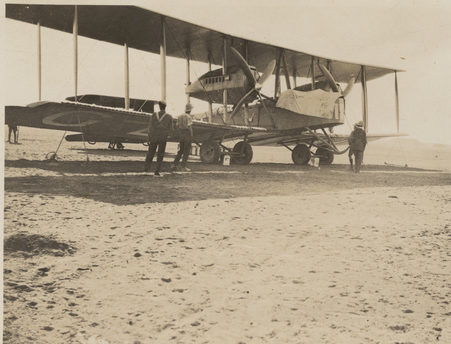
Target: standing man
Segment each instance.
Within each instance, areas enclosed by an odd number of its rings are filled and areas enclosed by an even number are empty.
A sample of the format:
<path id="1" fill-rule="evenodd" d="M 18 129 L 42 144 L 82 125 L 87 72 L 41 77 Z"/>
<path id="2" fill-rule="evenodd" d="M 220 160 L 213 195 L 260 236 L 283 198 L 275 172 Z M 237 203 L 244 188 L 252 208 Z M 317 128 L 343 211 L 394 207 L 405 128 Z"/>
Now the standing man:
<path id="1" fill-rule="evenodd" d="M 155 153 L 158 147 L 157 158 L 157 165 L 155 171 L 155 176 L 160 176 L 160 172 L 168 137 L 172 128 L 172 117 L 165 111 L 166 107 L 166 103 L 163 100 L 158 103 L 160 111 L 152 114 L 149 123 L 148 133 L 149 139 L 149 144 L 148 151 L 145 162 L 145 171 L 149 172 Z"/>
<path id="2" fill-rule="evenodd" d="M 14 137 L 14 143 L 18 144 L 18 131 L 17 122 L 15 118 L 12 118 L 10 123 L 8 125 L 8 142 L 11 143 L 11 133 L 13 133 Z"/>
<path id="3" fill-rule="evenodd" d="M 183 171 L 191 171 L 186 166 L 187 161 L 190 153 L 193 136 L 192 123 L 192 119 L 190 114 L 192 109 L 192 104 L 188 103 L 185 108 L 185 113 L 180 115 L 177 119 L 177 126 L 179 130 L 179 149 L 174 161 L 173 170 L 176 170 L 181 157 L 183 156 L 181 166 Z"/>
<path id="4" fill-rule="evenodd" d="M 350 135 L 348 139 L 349 147 L 350 150 L 349 155 L 352 168 L 352 155 L 354 155 L 355 161 L 354 172 L 359 173 L 363 159 L 363 155 L 367 142 L 365 130 L 363 128 L 363 122 L 361 121 L 354 124 L 354 129 Z"/>

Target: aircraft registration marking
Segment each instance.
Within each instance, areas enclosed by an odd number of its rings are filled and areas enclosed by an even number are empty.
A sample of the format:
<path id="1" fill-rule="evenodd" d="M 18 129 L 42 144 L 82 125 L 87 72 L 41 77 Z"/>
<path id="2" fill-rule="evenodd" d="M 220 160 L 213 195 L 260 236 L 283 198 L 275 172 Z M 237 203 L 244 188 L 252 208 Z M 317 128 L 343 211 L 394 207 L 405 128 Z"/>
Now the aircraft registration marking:
<path id="1" fill-rule="evenodd" d="M 92 118 L 86 119 L 80 119 L 80 113 L 76 111 L 66 111 L 44 117 L 42 120 L 42 123 L 47 125 L 59 127 L 71 127 L 78 128 L 83 127 L 97 123 L 105 120 L 111 118 L 107 114 L 91 112 L 82 112 L 81 117 L 87 115 L 97 117 L 97 119 Z M 77 119 L 76 123 L 71 123 L 73 119 Z"/>

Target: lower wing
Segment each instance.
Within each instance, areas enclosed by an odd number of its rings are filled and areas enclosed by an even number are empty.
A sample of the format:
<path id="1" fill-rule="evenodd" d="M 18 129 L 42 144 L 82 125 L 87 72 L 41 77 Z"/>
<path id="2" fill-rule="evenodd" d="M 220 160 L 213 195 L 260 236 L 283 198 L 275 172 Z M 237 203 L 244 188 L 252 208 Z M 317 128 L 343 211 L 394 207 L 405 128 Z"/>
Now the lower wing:
<path id="1" fill-rule="evenodd" d="M 106 106 L 68 101 L 63 102 L 40 102 L 31 104 L 27 106 L 5 106 L 5 123 L 31 127 L 77 132 L 81 134 L 67 135 L 67 141 L 107 142 L 119 142 L 142 143 L 149 141 L 147 131 L 151 113 Z M 219 141 L 241 137 L 255 133 L 267 132 L 265 128 L 210 123 L 193 120 L 193 127 L 194 141 L 203 142 L 210 140 Z M 169 137 L 169 141 L 178 141 L 178 131 L 174 130 Z"/>

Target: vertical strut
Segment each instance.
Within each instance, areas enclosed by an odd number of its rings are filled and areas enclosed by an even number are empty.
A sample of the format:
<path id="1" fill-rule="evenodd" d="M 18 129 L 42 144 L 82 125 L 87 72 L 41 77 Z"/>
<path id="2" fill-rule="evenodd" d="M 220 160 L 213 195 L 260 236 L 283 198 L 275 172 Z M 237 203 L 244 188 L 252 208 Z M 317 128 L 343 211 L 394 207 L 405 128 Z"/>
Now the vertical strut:
<path id="1" fill-rule="evenodd" d="M 315 88 L 315 82 L 316 84 L 315 75 L 315 69 L 314 58 L 312 55 L 311 60 L 311 89 L 314 90 Z"/>
<path id="2" fill-rule="evenodd" d="M 228 65 L 227 56 L 227 40 L 224 36 L 223 41 L 223 75 L 226 76 L 227 72 Z M 223 92 L 223 104 L 224 110 L 223 119 L 224 123 L 226 122 L 227 110 L 227 104 L 228 92 L 226 88 L 225 88 Z"/>
<path id="3" fill-rule="evenodd" d="M 280 70 L 282 61 L 283 50 L 280 50 L 278 59 L 276 65 L 275 84 L 274 94 L 274 98 L 276 98 L 279 96 L 280 90 Z"/>
<path id="4" fill-rule="evenodd" d="M 78 8 L 76 5 L 74 9 L 73 30 L 74 54 L 74 99 L 76 103 L 78 99 Z"/>
<path id="5" fill-rule="evenodd" d="M 366 67 L 362 65 L 361 68 L 361 74 L 362 94 L 362 109 L 364 126 L 365 132 L 368 132 L 368 104 L 367 89 L 366 68 Z"/>
<path id="6" fill-rule="evenodd" d="M 207 118 L 208 116 L 208 122 L 211 123 L 212 121 L 212 112 L 213 114 L 212 102 L 210 99 L 208 102 L 209 106 L 208 109 L 208 113 Z M 208 56 L 208 68 L 210 72 L 212 69 L 212 62 L 211 53 L 209 53 Z"/>
<path id="7" fill-rule="evenodd" d="M 164 17 L 161 17 L 161 35 L 160 46 L 161 68 L 161 100 L 165 102 L 166 102 L 166 42 L 165 21 Z"/>
<path id="8" fill-rule="evenodd" d="M 38 42 L 37 46 L 38 68 L 38 100 L 40 101 L 42 100 L 41 97 L 42 96 L 41 91 L 42 72 L 41 57 L 41 27 L 40 22 L 38 22 L 37 27 L 37 38 Z"/>
<path id="9" fill-rule="evenodd" d="M 291 89 L 291 85 L 289 75 L 288 67 L 287 65 L 285 53 L 283 53 L 282 59 L 284 71 L 286 82 L 287 89 Z"/>
<path id="10" fill-rule="evenodd" d="M 190 77 L 190 51 L 191 50 L 187 49 L 186 58 L 186 87 L 187 87 L 191 84 Z M 190 96 L 191 95 L 187 94 L 187 104 L 191 103 L 190 102 Z"/>
<path id="11" fill-rule="evenodd" d="M 400 118 L 399 109 L 399 99 L 398 86 L 397 73 L 395 70 L 395 92 L 396 110 L 396 117 L 397 133 L 399 133 L 399 122 Z"/>
<path id="12" fill-rule="evenodd" d="M 125 93 L 124 99 L 125 105 L 125 109 L 129 110 L 130 106 L 129 87 L 129 60 L 128 47 L 127 43 L 124 43 L 124 54 L 125 52 L 124 61 L 124 75 L 125 89 L 124 87 Z"/>
<path id="13" fill-rule="evenodd" d="M 249 56 L 248 47 L 248 43 L 247 39 L 244 43 L 244 57 L 247 63 L 249 63 Z"/>

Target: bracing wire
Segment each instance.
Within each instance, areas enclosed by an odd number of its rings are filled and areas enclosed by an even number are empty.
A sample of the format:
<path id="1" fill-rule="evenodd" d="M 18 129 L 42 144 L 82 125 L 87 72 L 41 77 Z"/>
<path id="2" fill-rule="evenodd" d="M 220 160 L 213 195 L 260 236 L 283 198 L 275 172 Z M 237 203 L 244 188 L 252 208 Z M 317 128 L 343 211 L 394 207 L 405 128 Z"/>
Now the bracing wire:
<path id="1" fill-rule="evenodd" d="M 55 160 L 55 162 L 57 158 L 57 154 L 62 143 L 63 139 L 64 139 L 67 132 L 68 131 L 64 131 L 64 132 L 60 141 L 55 152 L 51 152 L 47 153 L 46 158 L 46 160 Z"/>
<path id="2" fill-rule="evenodd" d="M 89 162 L 89 156 L 88 151 L 86 147 L 84 136 L 84 132 L 82 130 L 81 124 L 78 112 L 77 114 L 77 117 L 82 138 L 84 149 L 86 153 L 86 161 Z"/>

